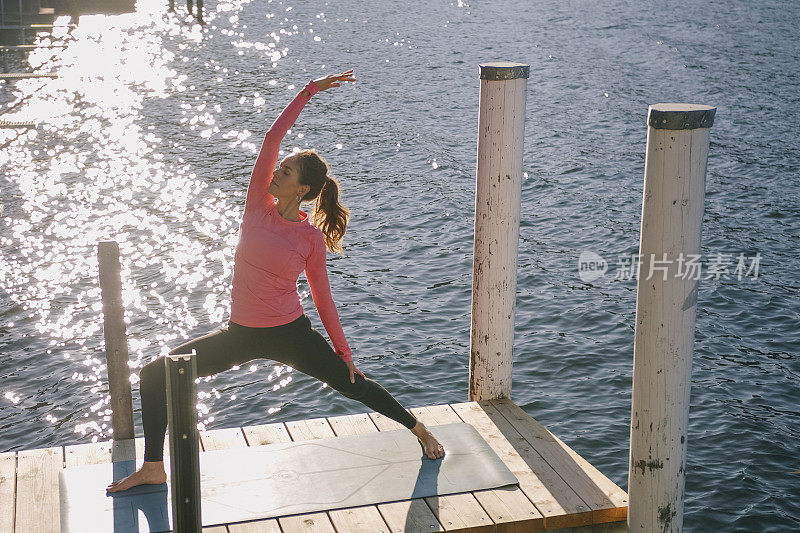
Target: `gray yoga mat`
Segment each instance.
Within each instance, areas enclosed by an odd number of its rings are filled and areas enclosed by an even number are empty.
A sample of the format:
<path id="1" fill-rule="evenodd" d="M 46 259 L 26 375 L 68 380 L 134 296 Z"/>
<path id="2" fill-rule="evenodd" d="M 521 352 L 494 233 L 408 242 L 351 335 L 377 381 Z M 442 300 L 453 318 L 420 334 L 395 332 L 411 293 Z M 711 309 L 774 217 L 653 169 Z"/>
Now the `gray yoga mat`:
<path id="1" fill-rule="evenodd" d="M 461 422 L 428 427 L 445 448 L 445 456 L 435 460 L 428 459 L 416 437 L 407 429 L 214 451 L 200 453 L 202 525 L 207 526 L 273 517 L 499 487 L 518 483 L 517 479 L 471 424 Z M 111 531 L 118 533 L 168 531 L 172 528 L 169 482 L 158 485 L 141 485 L 122 492 L 107 493 L 105 487 L 113 480 L 127 476 L 137 468 L 133 460 L 63 468 L 59 475 L 62 532 Z M 165 467 L 169 476 L 169 457 L 165 457 Z"/>

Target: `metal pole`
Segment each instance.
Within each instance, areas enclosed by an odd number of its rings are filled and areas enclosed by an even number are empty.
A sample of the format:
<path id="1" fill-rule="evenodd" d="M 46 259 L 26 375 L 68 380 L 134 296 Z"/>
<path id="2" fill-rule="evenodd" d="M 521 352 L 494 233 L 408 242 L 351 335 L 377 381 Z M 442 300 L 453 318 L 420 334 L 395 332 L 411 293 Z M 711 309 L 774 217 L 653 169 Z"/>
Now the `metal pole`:
<path id="1" fill-rule="evenodd" d="M 103 323 L 106 358 L 108 373 L 113 440 L 135 439 L 134 429 L 131 386 L 128 348 L 122 301 L 120 254 L 117 242 L 111 240 L 98 242 L 97 254 L 99 267 L 99 280 L 103 310 Z"/>
<path id="2" fill-rule="evenodd" d="M 199 455 L 199 440 L 196 405 L 197 398 L 196 383 L 197 376 L 196 353 L 194 348 L 190 354 L 169 355 L 165 356 L 170 459 L 173 531 L 177 533 L 192 533 L 201 531 L 201 501 Z"/>
<path id="3" fill-rule="evenodd" d="M 468 400 L 473 401 L 511 397 L 511 385 L 518 243 L 519 235 L 522 157 L 527 83 L 529 65 L 504 61 L 480 64 L 480 80 L 474 232 L 473 283 L 471 310 L 470 355 Z"/>
<path id="4" fill-rule="evenodd" d="M 695 318 L 699 275 L 688 273 L 686 261 L 699 254 L 704 203 L 704 190 L 710 130 L 716 108 L 704 105 L 682 104 L 656 104 L 649 107 L 640 242 L 640 258 L 637 283 L 629 469 L 629 507 L 627 524 L 630 531 L 680 532 L 682 528 L 688 417 Z"/>

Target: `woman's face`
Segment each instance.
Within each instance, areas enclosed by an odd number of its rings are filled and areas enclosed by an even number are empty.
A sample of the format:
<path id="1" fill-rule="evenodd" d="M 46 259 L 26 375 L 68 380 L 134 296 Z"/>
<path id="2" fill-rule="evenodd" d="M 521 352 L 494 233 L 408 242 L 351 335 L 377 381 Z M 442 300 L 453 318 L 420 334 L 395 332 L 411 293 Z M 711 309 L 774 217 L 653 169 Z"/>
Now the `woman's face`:
<path id="1" fill-rule="evenodd" d="M 278 167 L 273 173 L 273 178 L 267 191 L 274 196 L 294 199 L 298 196 L 302 196 L 307 193 L 310 187 L 299 182 L 300 173 L 298 159 L 293 155 L 285 157 L 280 163 Z"/>

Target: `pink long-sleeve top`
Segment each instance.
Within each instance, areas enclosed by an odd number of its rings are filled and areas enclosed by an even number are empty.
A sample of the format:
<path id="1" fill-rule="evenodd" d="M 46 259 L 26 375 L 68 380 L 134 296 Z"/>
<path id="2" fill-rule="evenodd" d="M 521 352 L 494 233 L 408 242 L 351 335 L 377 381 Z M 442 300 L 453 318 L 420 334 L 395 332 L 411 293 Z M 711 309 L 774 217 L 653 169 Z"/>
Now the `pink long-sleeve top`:
<path id="1" fill-rule="evenodd" d="M 288 129 L 293 125 L 304 106 L 319 89 L 311 79 L 288 105 L 267 131 L 251 175 L 234 263 L 231 299 L 231 321 L 240 325 L 252 327 L 269 327 L 285 324 L 299 318 L 304 312 L 297 289 L 298 275 L 305 270 L 312 297 L 323 325 L 329 336 L 336 352 L 345 361 L 352 361 L 352 354 L 345 337 L 330 289 L 326 266 L 326 248 L 323 233 L 308 221 L 308 215 L 301 210 L 298 221 L 287 220 L 277 212 L 274 196 L 268 191 L 278 159 L 279 146 Z M 309 97 L 303 94 L 304 89 L 310 92 Z"/>

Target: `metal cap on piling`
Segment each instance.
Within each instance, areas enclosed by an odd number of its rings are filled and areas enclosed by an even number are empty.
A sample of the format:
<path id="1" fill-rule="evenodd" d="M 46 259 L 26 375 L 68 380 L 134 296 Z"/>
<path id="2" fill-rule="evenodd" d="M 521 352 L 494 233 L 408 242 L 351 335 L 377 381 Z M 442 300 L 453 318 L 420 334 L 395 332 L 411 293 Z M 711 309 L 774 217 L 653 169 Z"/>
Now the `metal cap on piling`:
<path id="1" fill-rule="evenodd" d="M 682 130 L 702 128 L 710 128 L 713 124 L 716 107 L 706 105 L 683 103 L 657 103 L 649 106 L 647 121 L 647 125 L 657 129 Z"/>
<path id="2" fill-rule="evenodd" d="M 496 61 L 479 64 L 480 75 L 480 79 L 493 80 L 497 81 L 524 78 L 529 78 L 529 65 L 521 63 L 506 61 Z"/>

